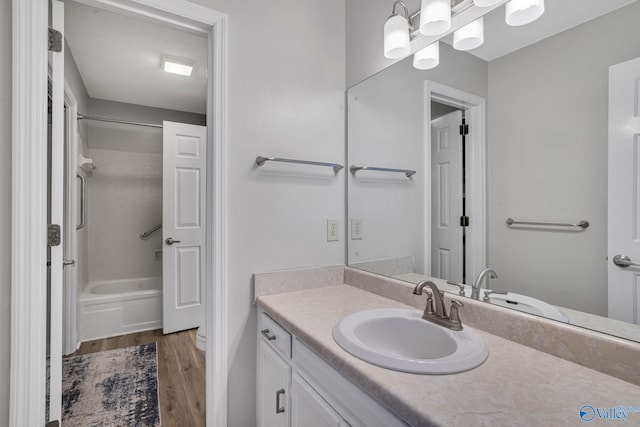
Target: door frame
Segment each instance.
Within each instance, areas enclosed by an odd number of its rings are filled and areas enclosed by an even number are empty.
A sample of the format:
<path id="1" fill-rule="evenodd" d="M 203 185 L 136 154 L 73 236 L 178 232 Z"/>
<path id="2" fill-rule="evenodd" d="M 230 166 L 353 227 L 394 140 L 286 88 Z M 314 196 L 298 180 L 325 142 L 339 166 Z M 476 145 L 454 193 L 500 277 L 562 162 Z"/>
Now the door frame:
<path id="1" fill-rule="evenodd" d="M 431 81 L 424 81 L 424 108 L 425 116 L 423 133 L 425 146 L 424 155 L 425 172 L 424 179 L 426 198 L 429 202 L 429 208 L 425 210 L 425 261 L 425 272 L 427 276 L 431 275 L 431 184 L 431 102 L 435 101 L 464 110 L 466 121 L 472 131 L 466 136 L 467 159 L 466 172 L 467 207 L 471 225 L 467 230 L 466 238 L 467 256 L 467 281 L 473 280 L 476 276 L 486 265 L 486 153 L 486 102 L 484 98 L 474 95 Z"/>
<path id="2" fill-rule="evenodd" d="M 46 293 L 46 285 L 47 127 L 47 34 L 48 2 L 44 0 L 12 0 L 12 194 L 11 275 L 11 327 L 10 426 L 45 425 Z M 188 30 L 208 35 L 207 129 L 207 227 L 206 328 L 208 335 L 206 357 L 206 392 L 207 426 L 227 426 L 227 383 L 228 371 L 227 342 L 226 227 L 226 87 L 227 16 L 210 8 L 182 0 L 80 0 L 85 4 L 179 25 Z"/>

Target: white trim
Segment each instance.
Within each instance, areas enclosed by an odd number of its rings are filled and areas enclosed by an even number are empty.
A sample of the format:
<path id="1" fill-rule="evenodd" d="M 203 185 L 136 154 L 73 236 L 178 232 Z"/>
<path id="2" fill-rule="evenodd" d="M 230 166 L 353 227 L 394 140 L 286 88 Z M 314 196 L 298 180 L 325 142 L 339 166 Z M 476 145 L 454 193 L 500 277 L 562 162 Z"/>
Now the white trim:
<path id="1" fill-rule="evenodd" d="M 473 279 L 486 265 L 486 131 L 486 99 L 431 81 L 424 81 L 424 109 L 426 118 L 424 131 L 425 149 L 425 188 L 426 200 L 431 200 L 431 188 L 428 184 L 431 174 L 431 110 L 431 101 L 433 100 L 465 110 L 470 131 L 467 137 L 467 203 L 471 224 L 467 232 L 467 282 Z M 426 209 L 425 216 L 425 267 L 425 275 L 431 275 L 431 209 Z"/>
<path id="2" fill-rule="evenodd" d="M 76 227 L 77 221 L 77 183 L 76 179 L 78 154 L 77 100 L 68 82 L 65 80 L 64 90 L 67 112 L 65 116 L 66 124 L 65 142 L 67 167 L 65 171 L 66 176 L 65 213 L 65 259 L 73 260 L 77 263 L 64 269 L 64 306 L 63 313 L 64 317 L 63 332 L 63 353 L 67 355 L 73 353 L 79 345 L 77 332 L 78 266 L 77 233 Z"/>
<path id="3" fill-rule="evenodd" d="M 47 163 L 47 32 L 48 4 L 42 0 L 13 0 L 12 5 L 12 228 L 11 245 L 11 347 L 10 390 L 10 407 L 9 424 L 14 427 L 43 425 L 45 420 L 46 358 L 46 281 Z"/>
<path id="4" fill-rule="evenodd" d="M 10 427 L 44 425 L 46 308 L 46 272 L 46 168 L 47 24 L 48 4 L 43 0 L 13 0 L 13 17 L 12 172 L 12 319 Z M 207 215 L 208 243 L 207 300 L 207 329 L 211 337 L 207 341 L 206 367 L 207 407 L 207 426 L 223 427 L 227 425 L 227 387 L 228 365 L 227 355 L 226 264 L 226 188 L 225 184 L 226 158 L 226 71 L 227 16 L 216 11 L 182 0 L 83 0 L 83 3 L 125 11 L 187 29 L 209 33 L 209 64 L 207 117 L 209 153 L 208 160 L 208 210 Z"/>

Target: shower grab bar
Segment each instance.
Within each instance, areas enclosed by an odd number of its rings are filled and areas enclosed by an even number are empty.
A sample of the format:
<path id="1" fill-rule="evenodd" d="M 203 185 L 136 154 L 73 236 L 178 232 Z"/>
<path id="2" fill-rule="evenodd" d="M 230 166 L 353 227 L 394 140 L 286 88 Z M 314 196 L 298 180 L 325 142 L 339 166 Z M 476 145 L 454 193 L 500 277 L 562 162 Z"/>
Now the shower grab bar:
<path id="1" fill-rule="evenodd" d="M 416 170 L 402 169 L 384 168 L 380 167 L 362 166 L 355 166 L 350 166 L 350 171 L 354 176 L 357 171 L 363 170 L 375 171 L 388 172 L 393 172 L 404 173 L 408 178 L 416 174 Z"/>
<path id="2" fill-rule="evenodd" d="M 144 240 L 150 236 L 152 234 L 158 230 L 162 228 L 162 223 L 161 223 L 157 225 L 145 232 L 140 234 L 139 237 L 143 240 Z"/>
<path id="3" fill-rule="evenodd" d="M 85 223 L 86 201 L 86 178 L 80 174 L 76 174 L 76 178 L 80 180 L 80 223 L 76 225 L 76 230 L 79 230 L 85 227 Z"/>
<path id="4" fill-rule="evenodd" d="M 582 220 L 577 223 L 563 223 L 541 222 L 534 222 L 516 221 L 512 218 L 508 218 L 505 222 L 506 222 L 507 226 L 518 225 L 546 226 L 559 227 L 569 227 L 585 229 L 589 227 L 589 222 L 585 220 Z"/>
<path id="5" fill-rule="evenodd" d="M 325 166 L 333 168 L 335 174 L 345 167 L 344 166 L 336 163 L 330 163 L 311 161 L 281 158 L 270 157 L 258 156 L 256 159 L 256 165 L 260 166 L 264 165 L 266 161 L 280 162 L 301 164 L 319 166 Z"/>

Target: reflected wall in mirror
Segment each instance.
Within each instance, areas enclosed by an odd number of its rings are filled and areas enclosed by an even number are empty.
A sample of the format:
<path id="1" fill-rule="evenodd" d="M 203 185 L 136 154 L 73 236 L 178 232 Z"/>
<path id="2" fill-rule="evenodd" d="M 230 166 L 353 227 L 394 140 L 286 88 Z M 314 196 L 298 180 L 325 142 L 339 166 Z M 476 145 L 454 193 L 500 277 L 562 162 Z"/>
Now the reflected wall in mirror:
<path id="1" fill-rule="evenodd" d="M 629 62 L 640 57 L 640 2 L 627 0 L 597 1 L 548 1 L 546 15 L 526 27 L 507 27 L 502 7 L 485 16 L 485 45 L 466 53 L 453 49 L 450 37 L 440 44 L 440 66 L 428 71 L 415 70 L 410 56 L 348 90 L 348 161 L 350 165 L 416 170 L 415 175 L 375 171 L 360 171 L 348 174 L 348 265 L 414 282 L 430 277 L 440 278 L 439 286 L 469 296 L 482 270 L 491 266 L 498 278 L 483 280 L 477 297 L 482 300 L 486 289 L 509 292 L 486 295 L 490 302 L 640 341 L 640 288 L 640 268 L 614 266 L 613 256 L 621 253 L 640 261 L 639 213 L 636 165 L 640 128 L 640 60 Z M 508 217 L 518 221 L 574 224 L 587 219 L 589 227 L 505 224 Z M 459 135 L 463 117 L 469 127 L 469 135 Z M 623 145 L 632 151 L 614 151 Z"/>

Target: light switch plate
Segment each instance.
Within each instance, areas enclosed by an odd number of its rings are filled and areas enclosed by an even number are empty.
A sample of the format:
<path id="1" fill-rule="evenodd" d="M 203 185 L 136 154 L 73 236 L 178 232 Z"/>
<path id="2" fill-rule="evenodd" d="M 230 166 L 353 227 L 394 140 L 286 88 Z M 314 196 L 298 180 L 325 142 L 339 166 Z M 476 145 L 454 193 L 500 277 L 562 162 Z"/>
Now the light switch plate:
<path id="1" fill-rule="evenodd" d="M 363 220 L 359 218 L 352 218 L 351 221 L 351 239 L 354 240 L 359 240 L 363 239 Z"/>
<path id="2" fill-rule="evenodd" d="M 339 241 L 339 220 L 335 219 L 327 219 L 327 240 L 328 242 L 335 241 Z"/>

